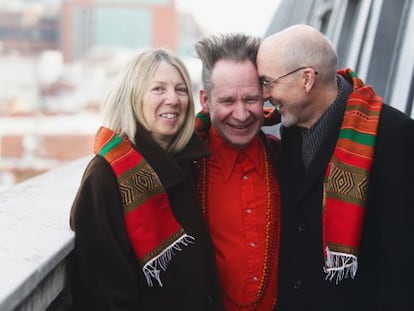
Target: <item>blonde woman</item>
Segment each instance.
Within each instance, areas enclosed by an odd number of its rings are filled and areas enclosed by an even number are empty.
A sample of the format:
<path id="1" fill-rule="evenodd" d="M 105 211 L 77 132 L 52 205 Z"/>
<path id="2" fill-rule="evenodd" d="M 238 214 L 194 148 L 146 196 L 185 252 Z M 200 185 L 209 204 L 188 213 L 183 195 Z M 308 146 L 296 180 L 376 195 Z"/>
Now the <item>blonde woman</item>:
<path id="1" fill-rule="evenodd" d="M 73 302 L 76 310 L 222 310 L 211 242 L 198 202 L 194 178 L 194 165 L 208 153 L 194 133 L 194 106 L 189 75 L 182 61 L 169 51 L 162 49 L 151 49 L 142 53 L 129 63 L 108 95 L 103 106 L 103 125 L 97 132 L 94 149 L 96 155 L 86 169 L 71 211 L 71 225 L 75 233 L 75 249 L 70 266 Z"/>

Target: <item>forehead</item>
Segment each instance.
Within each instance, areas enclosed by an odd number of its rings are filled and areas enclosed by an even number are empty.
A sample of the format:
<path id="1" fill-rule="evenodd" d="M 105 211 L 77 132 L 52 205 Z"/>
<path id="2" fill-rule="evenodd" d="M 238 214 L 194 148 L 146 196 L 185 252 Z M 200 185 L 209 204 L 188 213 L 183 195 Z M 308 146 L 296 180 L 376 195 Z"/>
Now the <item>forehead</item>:
<path id="1" fill-rule="evenodd" d="M 258 52 L 257 59 L 257 67 L 259 76 L 270 76 L 274 75 L 274 73 L 278 72 L 281 67 L 283 67 L 283 59 L 281 50 L 279 48 L 275 48 L 270 44 L 262 44 Z"/>
<path id="2" fill-rule="evenodd" d="M 222 88 L 229 87 L 227 88 L 238 87 L 251 87 L 256 88 L 260 86 L 258 80 L 258 74 L 257 70 L 255 66 L 251 61 L 247 60 L 238 62 L 231 60 L 221 60 L 217 62 L 212 71 L 211 79 L 213 88 L 213 90 L 218 87 Z"/>
<path id="3" fill-rule="evenodd" d="M 247 60 L 239 61 L 226 59 L 222 59 L 218 61 L 217 61 L 212 71 L 212 76 L 218 78 L 216 77 L 221 77 L 226 75 L 227 72 L 227 74 L 231 74 L 237 72 L 249 73 L 253 74 L 256 70 L 255 66 L 251 61 L 246 59 Z"/>
<path id="4" fill-rule="evenodd" d="M 177 68 L 171 64 L 165 61 L 160 61 L 155 70 L 153 79 L 155 79 L 161 77 L 167 77 L 176 79 L 183 80 L 181 74 Z"/>

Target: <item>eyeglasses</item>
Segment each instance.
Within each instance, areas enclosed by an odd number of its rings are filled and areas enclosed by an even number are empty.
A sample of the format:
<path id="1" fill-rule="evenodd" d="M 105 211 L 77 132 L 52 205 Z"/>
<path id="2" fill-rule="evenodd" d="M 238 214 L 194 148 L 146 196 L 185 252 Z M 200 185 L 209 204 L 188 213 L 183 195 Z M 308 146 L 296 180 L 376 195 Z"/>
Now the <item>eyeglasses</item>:
<path id="1" fill-rule="evenodd" d="M 290 75 L 294 73 L 304 69 L 309 68 L 309 66 L 303 66 L 295 69 L 277 78 L 272 80 L 267 80 L 262 78 L 261 81 L 260 81 L 263 86 L 269 88 L 273 85 L 272 84 L 276 83 L 281 79 Z M 315 74 L 317 75 L 318 73 L 315 69 Z"/>

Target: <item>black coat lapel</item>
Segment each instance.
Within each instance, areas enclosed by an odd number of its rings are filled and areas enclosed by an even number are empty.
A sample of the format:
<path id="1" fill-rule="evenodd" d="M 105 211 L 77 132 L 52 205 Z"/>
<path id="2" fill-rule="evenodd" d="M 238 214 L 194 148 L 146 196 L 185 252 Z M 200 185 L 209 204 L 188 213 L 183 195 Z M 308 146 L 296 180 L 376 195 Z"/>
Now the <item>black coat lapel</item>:
<path id="1" fill-rule="evenodd" d="M 326 169 L 335 147 L 339 131 L 339 129 L 330 132 L 312 161 L 307 171 L 305 170 L 302 159 L 301 149 L 302 139 L 300 129 L 296 127 L 292 128 L 284 129 L 284 135 L 282 139 L 281 180 L 282 186 L 285 189 L 284 193 L 288 200 L 296 207 L 300 202 L 317 183 L 325 173 Z"/>

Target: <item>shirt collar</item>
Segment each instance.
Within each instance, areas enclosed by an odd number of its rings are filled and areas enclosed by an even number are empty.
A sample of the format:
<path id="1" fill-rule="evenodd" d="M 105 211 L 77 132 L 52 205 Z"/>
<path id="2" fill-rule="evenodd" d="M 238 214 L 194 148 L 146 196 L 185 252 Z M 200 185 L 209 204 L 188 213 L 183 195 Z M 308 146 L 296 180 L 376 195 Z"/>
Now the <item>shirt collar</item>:
<path id="1" fill-rule="evenodd" d="M 236 162 L 241 153 L 244 153 L 247 157 L 252 163 L 255 169 L 260 176 L 263 177 L 263 163 L 264 161 L 261 141 L 259 135 L 256 135 L 250 144 L 245 148 L 241 150 L 236 149 L 227 143 L 217 132 L 213 126 L 210 130 L 209 148 L 213 156 L 217 161 L 221 169 L 224 178 L 227 182 L 233 172 Z"/>

